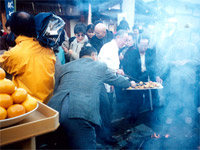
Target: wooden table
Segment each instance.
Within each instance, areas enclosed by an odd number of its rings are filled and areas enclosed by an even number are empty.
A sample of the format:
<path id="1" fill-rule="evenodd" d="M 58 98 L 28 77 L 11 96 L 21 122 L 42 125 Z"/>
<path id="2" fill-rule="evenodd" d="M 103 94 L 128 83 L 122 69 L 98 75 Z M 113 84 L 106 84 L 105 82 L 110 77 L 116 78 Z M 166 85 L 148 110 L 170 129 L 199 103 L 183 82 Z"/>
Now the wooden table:
<path id="1" fill-rule="evenodd" d="M 59 113 L 53 109 L 44 104 L 39 102 L 39 106 L 38 109 L 28 116 L 23 120 L 15 125 L 8 127 L 7 127 L 0 129 L 0 149 L 8 149 L 12 148 L 19 149 L 36 149 L 36 146 L 35 137 L 44 134 L 54 131 L 59 127 Z"/>

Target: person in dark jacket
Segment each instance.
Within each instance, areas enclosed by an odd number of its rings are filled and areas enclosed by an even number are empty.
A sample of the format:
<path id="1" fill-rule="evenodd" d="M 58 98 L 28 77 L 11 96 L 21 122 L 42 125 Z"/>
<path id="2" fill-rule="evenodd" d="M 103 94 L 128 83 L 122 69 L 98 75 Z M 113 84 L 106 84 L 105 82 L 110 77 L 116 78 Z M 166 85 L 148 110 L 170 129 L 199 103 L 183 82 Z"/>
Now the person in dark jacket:
<path id="1" fill-rule="evenodd" d="M 97 51 L 98 54 L 100 50 L 104 44 L 109 42 L 113 39 L 113 35 L 112 31 L 107 30 L 105 25 L 102 23 L 98 23 L 95 27 L 95 34 L 90 41 L 90 43 Z"/>
<path id="2" fill-rule="evenodd" d="M 0 37 L 0 54 L 3 54 L 3 52 L 8 50 L 15 46 L 16 45 L 15 41 L 15 37 L 13 33 L 11 32 L 10 25 L 10 20 L 7 20 L 6 25 L 5 23 L 6 29 L 6 33 L 8 33 Z"/>
<path id="3" fill-rule="evenodd" d="M 89 24 L 88 26 L 87 24 L 86 34 L 88 38 L 88 41 L 90 41 L 95 34 L 94 31 L 95 25 L 93 24 Z"/>
<path id="4" fill-rule="evenodd" d="M 162 83 L 162 79 L 157 75 L 157 68 L 156 57 L 156 53 L 155 49 L 150 49 L 148 48 L 149 42 L 149 37 L 145 35 L 140 35 L 138 41 L 138 49 L 130 51 L 128 55 L 124 58 L 123 67 L 124 73 L 139 81 L 147 82 L 149 78 L 151 81 L 155 81 L 161 83 Z M 131 108 L 130 107 L 131 112 L 132 120 L 136 120 L 134 119 L 137 118 L 144 96 L 147 100 L 149 96 L 149 91 L 144 92 L 138 91 L 137 92 L 133 91 L 129 91 L 130 93 L 127 92 L 127 94 L 130 94 L 133 96 L 128 95 L 133 99 L 130 99 L 131 105 L 130 104 Z M 153 98 L 157 100 L 154 101 L 158 101 L 158 94 L 157 90 L 154 90 L 152 94 Z"/>

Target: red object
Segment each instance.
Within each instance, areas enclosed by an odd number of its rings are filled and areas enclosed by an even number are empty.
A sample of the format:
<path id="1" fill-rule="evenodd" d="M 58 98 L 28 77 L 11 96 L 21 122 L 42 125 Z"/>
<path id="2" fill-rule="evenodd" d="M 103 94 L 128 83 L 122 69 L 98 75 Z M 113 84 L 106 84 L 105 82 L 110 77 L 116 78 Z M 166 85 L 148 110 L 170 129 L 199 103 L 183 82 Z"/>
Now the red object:
<path id="1" fill-rule="evenodd" d="M 1 36 L 7 35 L 7 32 L 3 32 L 3 35 Z"/>

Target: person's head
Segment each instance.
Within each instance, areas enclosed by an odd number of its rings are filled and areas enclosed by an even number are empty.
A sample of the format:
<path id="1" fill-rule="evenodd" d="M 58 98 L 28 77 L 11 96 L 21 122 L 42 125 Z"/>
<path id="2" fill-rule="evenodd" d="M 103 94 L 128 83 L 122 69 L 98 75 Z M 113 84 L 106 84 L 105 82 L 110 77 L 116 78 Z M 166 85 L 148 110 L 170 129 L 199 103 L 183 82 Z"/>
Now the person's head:
<path id="1" fill-rule="evenodd" d="M 139 35 L 139 26 L 135 25 L 132 27 L 132 30 L 135 35 Z"/>
<path id="2" fill-rule="evenodd" d="M 129 31 L 128 36 L 126 43 L 126 46 L 129 47 L 133 46 L 135 43 L 135 38 L 136 40 L 134 33 L 130 32 Z"/>
<path id="3" fill-rule="evenodd" d="M 10 34 L 11 30 L 10 25 L 10 20 L 9 19 L 7 20 L 5 25 L 7 34 Z"/>
<path id="4" fill-rule="evenodd" d="M 77 23 L 74 28 L 74 33 L 76 38 L 78 42 L 80 42 L 85 38 L 86 32 L 86 25 L 82 23 Z"/>
<path id="5" fill-rule="evenodd" d="M 80 58 L 85 57 L 89 57 L 87 56 L 91 57 L 95 62 L 97 59 L 97 50 L 94 48 L 90 46 L 83 46 L 80 52 L 79 58 L 80 56 Z"/>
<path id="6" fill-rule="evenodd" d="M 106 26 L 102 23 L 98 23 L 95 27 L 95 34 L 98 39 L 103 39 L 106 35 Z"/>
<path id="7" fill-rule="evenodd" d="M 26 12 L 22 11 L 18 11 L 13 13 L 12 14 L 10 20 L 10 24 L 11 30 L 16 36 L 23 35 L 29 37 L 36 37 L 35 25 L 34 16 Z"/>
<path id="8" fill-rule="evenodd" d="M 94 31 L 94 27 L 96 27 L 92 24 L 90 24 L 88 25 L 86 30 L 88 39 L 90 39 L 95 35 Z"/>
<path id="9" fill-rule="evenodd" d="M 120 48 L 124 47 L 128 38 L 128 32 L 124 30 L 121 30 L 117 32 L 114 36 L 115 41 L 117 42 L 118 48 Z"/>
<path id="10" fill-rule="evenodd" d="M 148 48 L 149 44 L 149 40 L 150 40 L 148 36 L 144 35 L 140 35 L 138 39 L 138 48 L 140 52 L 141 53 L 145 53 Z"/>
<path id="11" fill-rule="evenodd" d="M 95 21 L 94 22 L 94 26 L 95 26 L 100 23 L 104 24 L 103 23 L 103 21 L 101 20 L 97 20 Z"/>
<path id="12" fill-rule="evenodd" d="M 126 20 L 122 20 L 121 22 L 120 20 L 120 23 L 117 29 L 117 31 L 122 30 L 124 30 L 129 31 L 130 29 L 128 22 Z"/>

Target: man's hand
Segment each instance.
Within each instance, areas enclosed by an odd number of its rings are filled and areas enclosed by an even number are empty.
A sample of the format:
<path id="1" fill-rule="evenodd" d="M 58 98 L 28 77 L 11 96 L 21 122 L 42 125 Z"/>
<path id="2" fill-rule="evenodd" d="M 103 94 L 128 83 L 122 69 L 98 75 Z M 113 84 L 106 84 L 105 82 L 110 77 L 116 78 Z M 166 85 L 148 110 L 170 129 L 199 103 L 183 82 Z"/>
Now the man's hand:
<path id="1" fill-rule="evenodd" d="M 71 55 L 73 54 L 73 50 L 70 49 L 69 52 L 70 56 Z"/>
<path id="2" fill-rule="evenodd" d="M 120 75 L 124 75 L 124 71 L 122 69 L 118 69 L 116 73 Z"/>
<path id="3" fill-rule="evenodd" d="M 123 54 L 121 53 L 120 52 L 119 59 L 121 60 L 125 59 L 124 58 Z"/>
<path id="4" fill-rule="evenodd" d="M 69 51 L 66 47 L 62 47 L 66 54 L 68 54 L 72 55 L 73 52 L 70 48 Z"/>
<path id="5" fill-rule="evenodd" d="M 62 47 L 66 54 L 69 52 L 68 48 L 64 47 Z"/>
<path id="6" fill-rule="evenodd" d="M 131 81 L 130 84 L 131 82 L 131 87 L 134 87 L 132 88 L 136 87 L 136 85 L 135 81 Z"/>
<path id="7" fill-rule="evenodd" d="M 156 78 L 156 82 L 161 83 L 162 85 L 163 81 L 158 75 Z"/>

